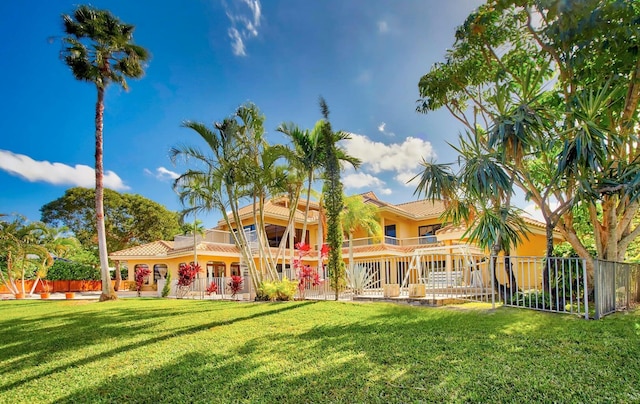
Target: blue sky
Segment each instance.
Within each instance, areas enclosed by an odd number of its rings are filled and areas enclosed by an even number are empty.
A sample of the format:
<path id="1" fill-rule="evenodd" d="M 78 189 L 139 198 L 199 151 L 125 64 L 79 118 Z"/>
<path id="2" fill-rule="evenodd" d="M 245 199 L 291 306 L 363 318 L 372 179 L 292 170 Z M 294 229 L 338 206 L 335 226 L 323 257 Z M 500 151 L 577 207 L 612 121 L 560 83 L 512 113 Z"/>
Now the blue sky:
<path id="1" fill-rule="evenodd" d="M 171 177 L 185 169 L 171 165 L 167 150 L 180 143 L 199 144 L 196 134 L 179 126 L 185 119 L 209 123 L 222 120 L 244 102 L 253 101 L 266 116 L 265 126 L 271 143 L 285 142 L 274 129 L 282 122 L 291 121 L 309 129 L 321 117 L 317 99 L 321 94 L 330 106 L 332 127 L 354 133 L 353 140 L 342 145 L 365 162 L 358 172 L 347 171 L 342 175 L 347 194 L 372 190 L 384 201 L 396 203 L 414 200 L 414 186 L 404 182 L 418 171 L 421 157 L 449 163 L 457 158 L 446 142 L 455 143 L 460 127 L 445 110 L 426 115 L 416 113 L 417 83 L 433 64 L 443 60 L 446 49 L 453 44 L 455 28 L 482 2 L 474 0 L 334 0 L 312 1 L 276 0 L 218 0 L 160 1 L 101 0 L 90 3 L 98 8 L 106 8 L 123 21 L 136 26 L 134 41 L 152 52 L 144 79 L 129 82 L 129 93 L 111 85 L 107 93 L 104 125 L 106 186 L 122 192 L 138 193 L 177 211 L 181 208 L 171 186 Z M 3 79 L 3 117 L 0 121 L 0 213 L 19 213 L 38 221 L 40 206 L 63 195 L 69 186 L 93 186 L 95 87 L 76 81 L 60 58 L 61 13 L 72 13 L 77 1 L 1 1 L 0 6 L 0 34 L 5 39 L 0 47 L 1 71 Z M 210 216 L 204 224 L 213 227 L 217 215 Z"/>

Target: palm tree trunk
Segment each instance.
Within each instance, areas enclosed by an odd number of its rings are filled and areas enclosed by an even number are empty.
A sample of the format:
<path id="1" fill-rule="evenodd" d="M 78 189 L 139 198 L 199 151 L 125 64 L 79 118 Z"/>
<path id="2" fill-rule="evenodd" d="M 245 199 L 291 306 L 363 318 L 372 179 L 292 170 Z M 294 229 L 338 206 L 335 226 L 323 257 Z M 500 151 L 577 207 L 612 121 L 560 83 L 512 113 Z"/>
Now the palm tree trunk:
<path id="1" fill-rule="evenodd" d="M 115 264 L 115 280 L 114 291 L 118 291 L 119 290 L 122 279 L 120 268 L 120 261 L 116 259 Z"/>
<path id="2" fill-rule="evenodd" d="M 194 261 L 194 265 L 197 265 L 198 261 L 197 250 L 197 229 L 196 214 L 194 210 L 194 214 L 193 235 L 193 247 Z"/>
<path id="3" fill-rule="evenodd" d="M 306 235 L 307 223 L 310 205 L 310 194 L 312 186 L 313 177 L 313 173 L 312 171 L 309 175 L 308 180 L 308 186 L 307 191 L 305 211 L 301 238 L 301 243 L 305 243 L 306 239 Z"/>
<path id="4" fill-rule="evenodd" d="M 112 300 L 118 299 L 111 285 L 108 263 L 108 255 L 106 241 L 106 234 L 104 218 L 103 193 L 103 125 L 104 101 L 104 87 L 97 86 L 98 95 L 96 105 L 95 128 L 95 179 L 96 224 L 98 236 L 98 245 L 101 271 L 102 287 L 102 293 L 99 301 Z"/>

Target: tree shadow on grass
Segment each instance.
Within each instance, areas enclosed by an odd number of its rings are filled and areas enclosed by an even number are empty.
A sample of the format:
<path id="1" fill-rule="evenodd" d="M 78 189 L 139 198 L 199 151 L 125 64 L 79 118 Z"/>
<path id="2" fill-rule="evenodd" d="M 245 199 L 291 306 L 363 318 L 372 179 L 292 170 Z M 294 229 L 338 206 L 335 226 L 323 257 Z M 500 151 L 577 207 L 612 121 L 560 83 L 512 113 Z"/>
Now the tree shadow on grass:
<path id="1" fill-rule="evenodd" d="M 85 365 L 97 360 L 108 358 L 124 352 L 173 338 L 177 338 L 214 328 L 230 325 L 240 322 L 289 311 L 313 304 L 313 301 L 295 304 L 268 306 L 253 305 L 258 311 L 239 317 L 232 317 L 227 319 L 187 326 L 162 333 L 158 333 L 152 329 L 148 337 L 143 339 L 137 339 L 133 342 L 122 345 L 95 355 L 91 355 L 84 358 L 65 363 L 10 383 L 0 384 L 0 392 L 8 391 L 33 381 L 65 370 L 70 367 L 77 367 Z M 87 323 L 80 327 L 82 319 L 87 320 L 86 316 L 79 316 L 76 320 L 76 330 L 64 336 L 53 341 L 44 336 L 39 337 L 38 344 L 43 356 L 47 352 L 55 351 L 59 344 L 69 343 L 68 349 L 78 349 L 78 345 L 84 346 L 96 343 L 93 338 L 82 340 L 87 330 L 94 327 L 93 321 Z M 141 326 L 131 327 L 116 332 L 111 337 L 124 336 L 130 333 L 148 328 L 149 324 Z M 97 320 L 92 316 L 96 313 L 91 313 L 92 319 L 101 323 L 110 319 L 109 313 L 104 313 L 102 318 Z M 12 373 L 32 364 L 13 366 L 7 373 Z M 14 346 L 6 348 L 12 351 L 18 348 Z M 105 336 L 98 332 L 101 338 L 111 338 Z M 118 330 L 117 325 L 109 329 Z M 26 352 L 22 346 L 22 355 Z M 264 310 L 272 307 L 276 307 L 271 310 Z M 27 336 L 32 335 L 27 332 Z M 18 334 L 17 338 L 22 337 Z"/>

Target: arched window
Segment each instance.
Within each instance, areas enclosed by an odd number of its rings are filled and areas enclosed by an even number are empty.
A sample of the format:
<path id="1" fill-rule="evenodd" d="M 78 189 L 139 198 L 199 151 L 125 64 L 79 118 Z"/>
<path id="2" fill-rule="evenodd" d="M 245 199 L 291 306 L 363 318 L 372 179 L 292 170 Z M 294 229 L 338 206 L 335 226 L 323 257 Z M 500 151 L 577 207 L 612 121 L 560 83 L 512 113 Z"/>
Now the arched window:
<path id="1" fill-rule="evenodd" d="M 167 271 L 168 273 L 168 268 L 166 264 L 155 264 L 154 267 L 154 280 L 156 281 L 160 279 L 166 279 Z"/>

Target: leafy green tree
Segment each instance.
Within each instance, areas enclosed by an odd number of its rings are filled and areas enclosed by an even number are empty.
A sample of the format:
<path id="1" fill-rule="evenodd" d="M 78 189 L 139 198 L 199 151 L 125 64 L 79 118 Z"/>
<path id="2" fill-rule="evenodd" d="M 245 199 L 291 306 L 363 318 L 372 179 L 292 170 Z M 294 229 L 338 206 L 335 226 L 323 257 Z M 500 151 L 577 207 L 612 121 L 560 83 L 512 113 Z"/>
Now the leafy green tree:
<path id="1" fill-rule="evenodd" d="M 144 72 L 143 64 L 149 57 L 147 50 L 132 43 L 134 26 L 123 23 L 106 10 L 98 10 L 90 6 L 80 5 L 72 15 L 62 15 L 66 36 L 63 40 L 64 44 L 62 54 L 65 62 L 70 68 L 73 75 L 77 80 L 89 82 L 96 86 L 97 96 L 95 118 L 95 179 L 95 216 L 102 282 L 101 301 L 117 298 L 111 286 L 108 263 L 103 200 L 103 130 L 104 96 L 107 86 L 113 82 L 127 89 L 126 78 L 141 78 Z"/>
<path id="2" fill-rule="evenodd" d="M 552 232 L 555 227 L 587 262 L 591 273 L 593 263 L 575 228 L 574 207 L 580 203 L 588 210 L 599 259 L 623 260 L 628 245 L 640 232 L 640 228 L 633 221 L 639 206 L 638 163 L 640 148 L 635 140 L 637 129 L 640 63 L 636 55 L 640 41 L 640 4 L 624 0 L 538 1 L 492 0 L 470 15 L 456 33 L 456 40 L 444 63 L 437 64 L 420 81 L 418 111 L 426 113 L 444 107 L 463 124 L 469 132 L 484 131 L 486 137 L 483 141 L 488 153 L 492 153 L 513 182 L 540 208 L 547 224 L 548 254 L 552 252 Z"/>
<path id="3" fill-rule="evenodd" d="M 177 213 L 167 210 L 164 206 L 139 195 L 133 194 L 119 193 L 109 189 L 104 189 L 104 206 L 106 215 L 105 226 L 108 247 L 111 252 L 162 239 L 171 239 L 175 235 L 180 233 L 180 226 Z M 40 210 L 41 214 L 41 219 L 44 223 L 55 226 L 64 225 L 79 241 L 84 247 L 95 246 L 97 239 L 94 199 L 96 192 L 92 189 L 76 187 L 66 190 L 63 196 L 42 206 Z"/>

